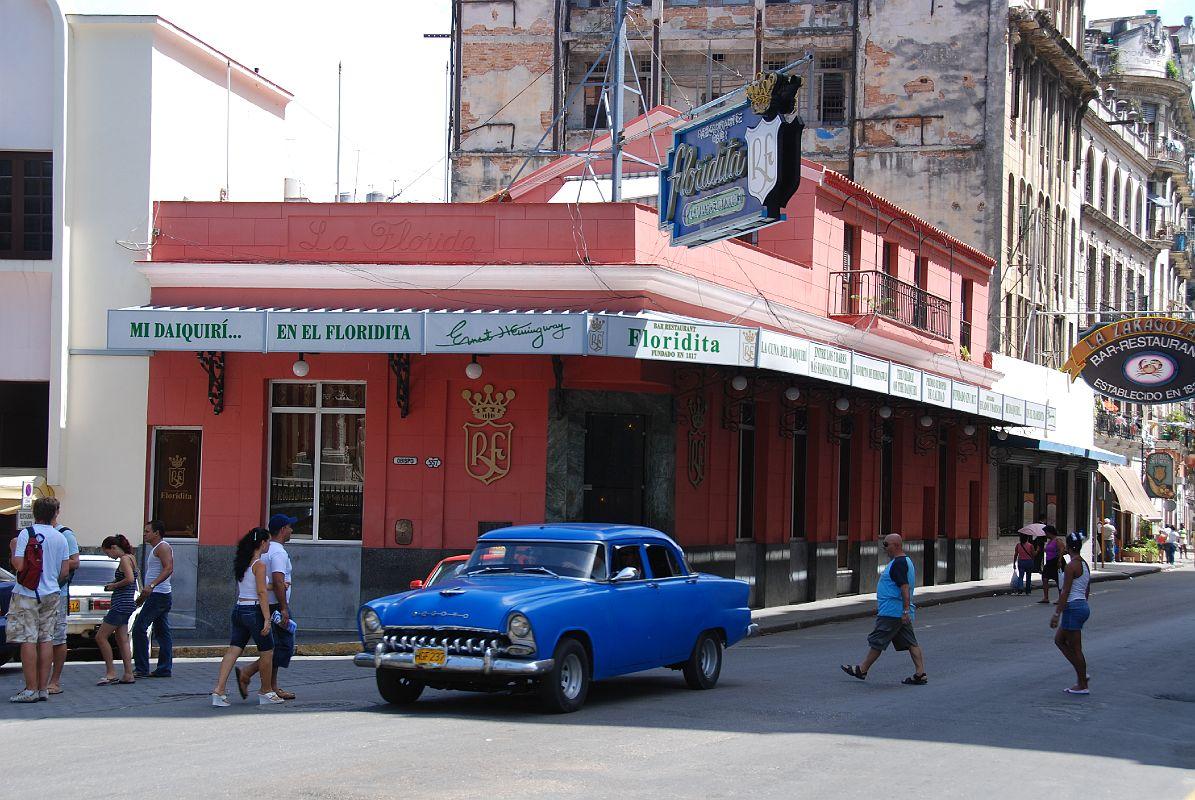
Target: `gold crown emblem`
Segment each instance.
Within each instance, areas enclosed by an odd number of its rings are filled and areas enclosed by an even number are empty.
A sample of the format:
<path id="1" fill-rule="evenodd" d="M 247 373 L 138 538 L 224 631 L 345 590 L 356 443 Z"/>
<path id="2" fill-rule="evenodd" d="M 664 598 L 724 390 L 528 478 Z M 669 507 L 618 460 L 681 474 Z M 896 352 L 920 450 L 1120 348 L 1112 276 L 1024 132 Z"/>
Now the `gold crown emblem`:
<path id="1" fill-rule="evenodd" d="M 185 463 L 187 457 L 179 455 L 169 456 L 170 463 L 173 468 L 181 468 Z"/>
<path id="2" fill-rule="evenodd" d="M 761 72 L 757 76 L 756 80 L 751 83 L 745 91 L 745 95 L 751 102 L 752 109 L 759 114 L 763 114 L 772 103 L 772 93 L 777 81 L 777 73 L 771 73 L 765 74 Z"/>
<path id="3" fill-rule="evenodd" d="M 474 417 L 483 421 L 493 421 L 501 418 L 505 415 L 509 402 L 517 395 L 512 388 L 494 395 L 493 385 L 488 384 L 483 387 L 483 392 L 475 392 L 467 389 L 462 391 L 461 397 L 469 402 Z"/>

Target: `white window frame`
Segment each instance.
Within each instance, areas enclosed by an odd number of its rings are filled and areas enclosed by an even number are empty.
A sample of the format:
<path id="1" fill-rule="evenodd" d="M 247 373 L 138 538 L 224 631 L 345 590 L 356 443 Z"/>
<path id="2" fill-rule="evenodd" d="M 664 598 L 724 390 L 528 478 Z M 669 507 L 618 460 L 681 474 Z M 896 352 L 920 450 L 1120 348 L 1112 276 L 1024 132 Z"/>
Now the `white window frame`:
<path id="1" fill-rule="evenodd" d="M 311 543 L 324 542 L 336 545 L 361 544 L 364 538 L 362 530 L 362 540 L 321 540 L 319 534 L 320 513 L 319 496 L 321 480 L 322 446 L 322 419 L 325 414 L 352 414 L 365 416 L 366 408 L 344 408 L 338 407 L 325 409 L 322 404 L 322 385 L 334 384 L 366 386 L 366 382 L 357 380 L 332 380 L 316 381 L 301 379 L 270 380 L 268 388 L 268 398 L 267 475 L 266 490 L 263 494 L 264 508 L 263 518 L 270 515 L 273 460 L 273 417 L 274 413 L 307 414 L 315 416 L 315 425 L 313 440 L 316 451 L 313 455 L 312 536 L 310 540 L 295 538 L 296 542 Z M 273 400 L 273 386 L 283 384 L 315 386 L 315 405 L 311 407 L 275 406 Z"/>

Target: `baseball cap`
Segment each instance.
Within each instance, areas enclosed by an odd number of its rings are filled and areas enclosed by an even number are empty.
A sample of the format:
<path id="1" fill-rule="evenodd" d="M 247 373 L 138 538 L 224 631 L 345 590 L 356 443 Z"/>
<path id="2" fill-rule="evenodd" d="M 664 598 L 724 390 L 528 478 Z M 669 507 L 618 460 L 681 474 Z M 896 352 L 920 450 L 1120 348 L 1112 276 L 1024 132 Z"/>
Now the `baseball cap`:
<path id="1" fill-rule="evenodd" d="M 267 526 L 272 536 L 284 527 L 291 525 L 298 521 L 298 518 L 279 513 L 272 516 L 269 521 Z"/>

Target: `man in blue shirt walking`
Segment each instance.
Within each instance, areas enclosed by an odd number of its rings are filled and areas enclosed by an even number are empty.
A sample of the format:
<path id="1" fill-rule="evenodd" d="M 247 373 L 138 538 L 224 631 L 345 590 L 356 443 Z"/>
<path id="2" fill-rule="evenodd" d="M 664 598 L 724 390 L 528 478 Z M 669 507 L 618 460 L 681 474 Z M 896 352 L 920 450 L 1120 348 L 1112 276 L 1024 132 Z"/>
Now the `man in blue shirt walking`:
<path id="1" fill-rule="evenodd" d="M 861 665 L 841 665 L 841 670 L 854 677 L 864 681 L 870 668 L 891 642 L 898 651 L 906 650 L 910 653 L 915 669 L 915 673 L 901 682 L 908 685 L 926 685 L 928 680 L 924 667 L 923 653 L 916 639 L 912 624 L 915 613 L 913 598 L 915 583 L 915 570 L 912 560 L 903 552 L 903 540 L 899 534 L 889 534 L 883 538 L 883 547 L 891 560 L 879 578 L 877 589 L 877 614 L 876 627 L 868 637 L 869 651 Z"/>

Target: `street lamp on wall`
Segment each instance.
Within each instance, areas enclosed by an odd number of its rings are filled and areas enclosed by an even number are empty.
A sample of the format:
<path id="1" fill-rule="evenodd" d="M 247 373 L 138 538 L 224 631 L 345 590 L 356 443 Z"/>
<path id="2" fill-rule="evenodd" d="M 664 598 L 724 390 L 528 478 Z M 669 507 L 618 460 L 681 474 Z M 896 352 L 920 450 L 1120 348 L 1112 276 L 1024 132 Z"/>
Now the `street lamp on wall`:
<path id="1" fill-rule="evenodd" d="M 309 373 L 310 368 L 308 363 L 305 359 L 305 354 L 300 353 L 298 359 L 292 363 L 292 371 L 295 376 L 301 378 L 306 377 Z"/>
<path id="2" fill-rule="evenodd" d="M 745 390 L 748 385 L 747 377 L 741 374 L 736 374 L 731 380 L 731 387 L 736 391 L 740 392 Z"/>
<path id="3" fill-rule="evenodd" d="M 476 354 L 471 359 L 470 363 L 466 366 L 465 371 L 466 377 L 472 380 L 478 380 L 483 374 L 484 370 L 482 366 L 477 360 Z"/>

